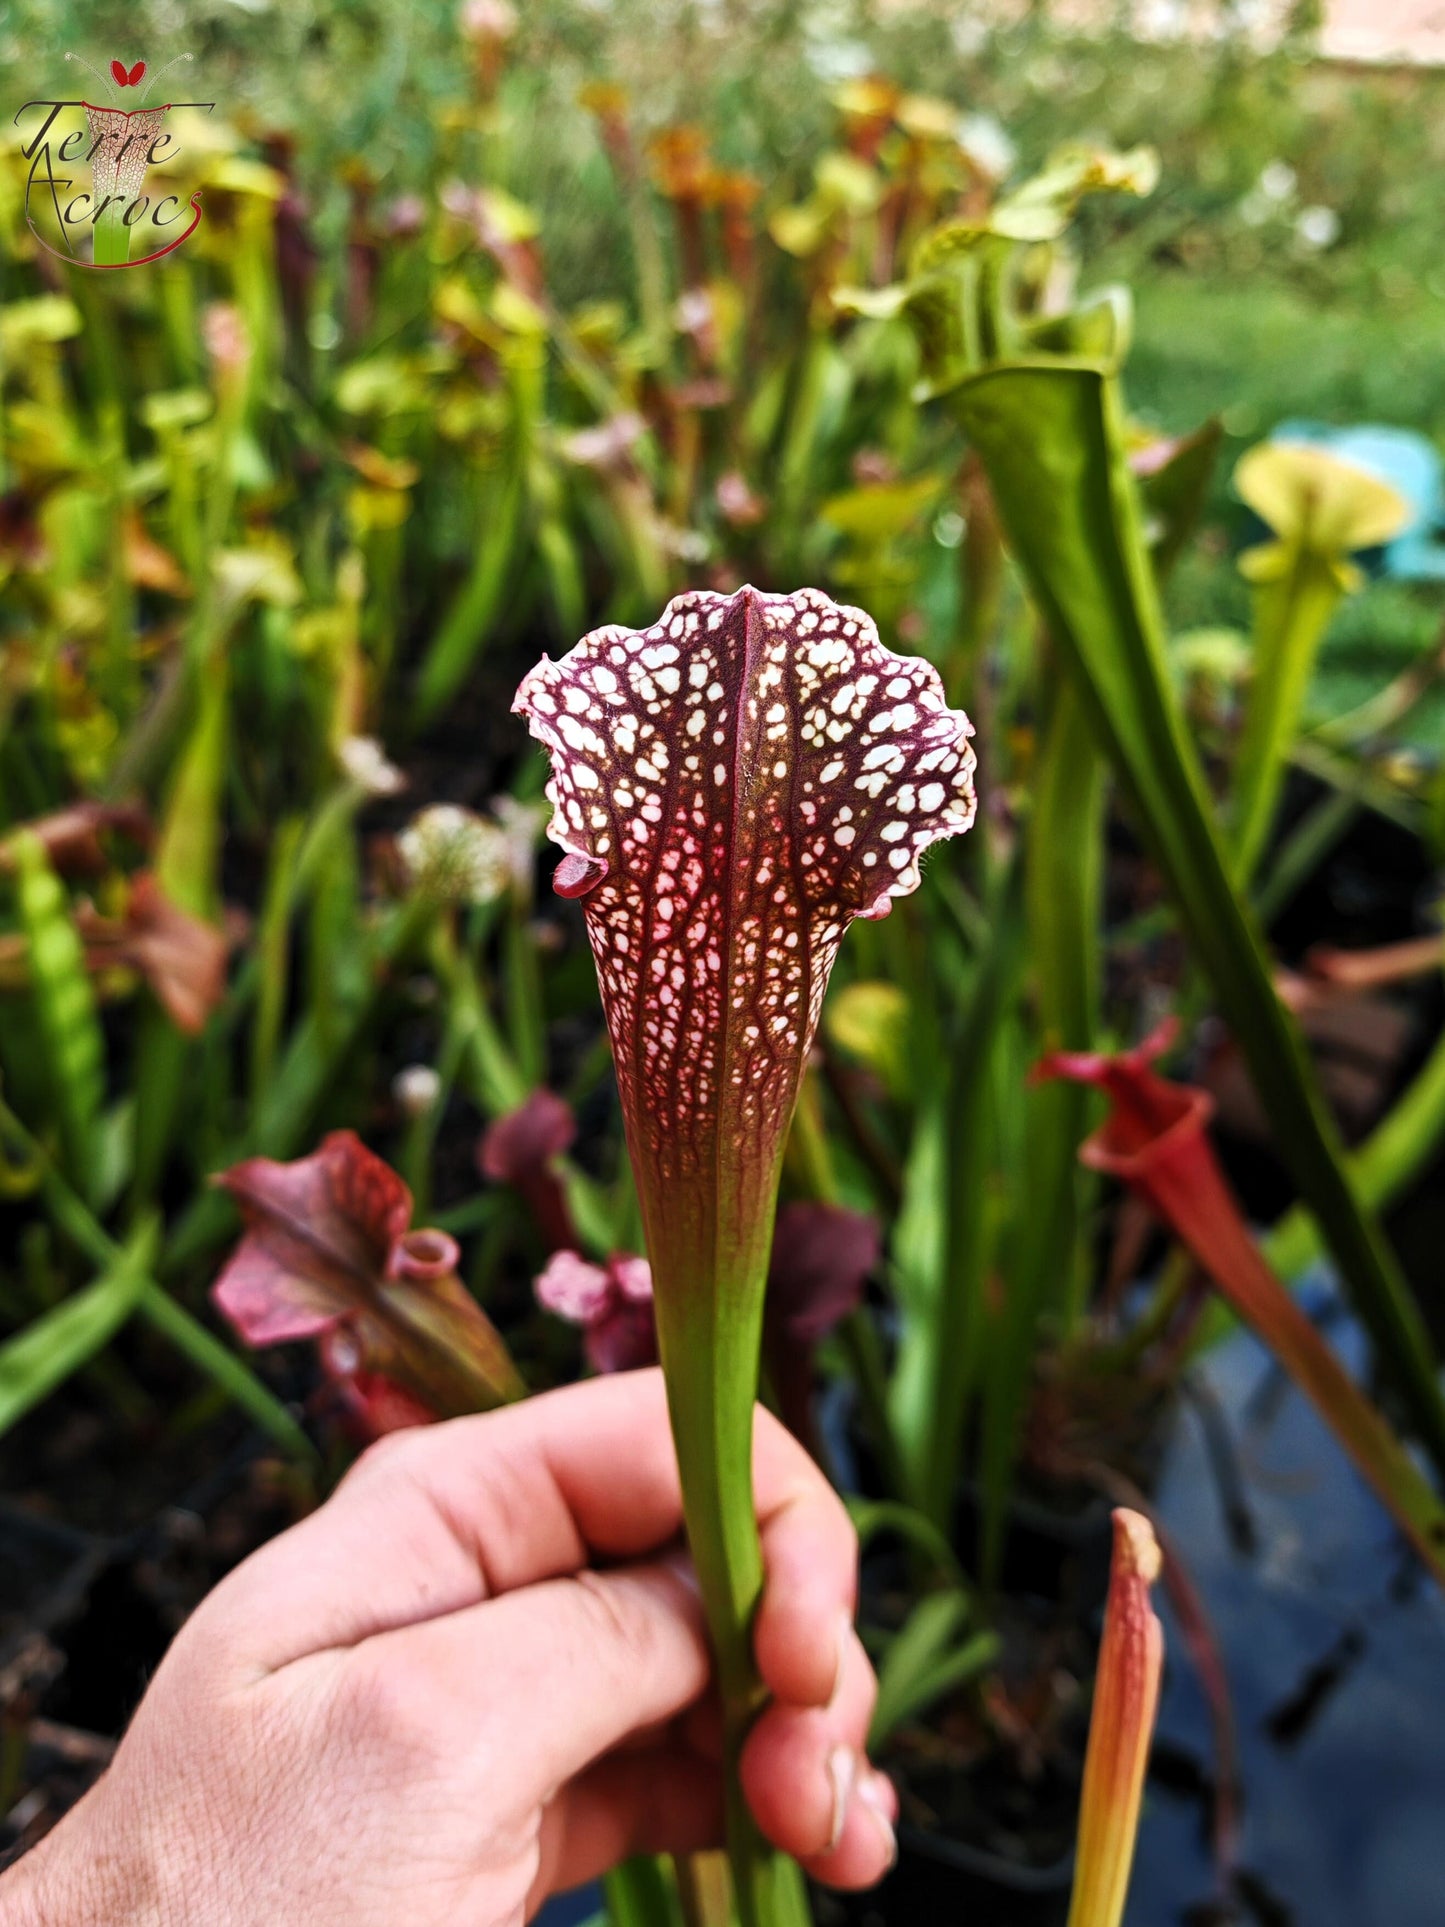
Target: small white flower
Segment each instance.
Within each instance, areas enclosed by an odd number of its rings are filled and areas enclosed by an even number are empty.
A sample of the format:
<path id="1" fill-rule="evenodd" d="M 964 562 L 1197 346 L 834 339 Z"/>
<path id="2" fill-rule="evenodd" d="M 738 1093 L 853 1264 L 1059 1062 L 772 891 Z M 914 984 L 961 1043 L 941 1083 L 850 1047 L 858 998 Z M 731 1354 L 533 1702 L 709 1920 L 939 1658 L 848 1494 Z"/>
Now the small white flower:
<path id="1" fill-rule="evenodd" d="M 485 904 L 500 896 L 509 883 L 508 836 L 500 826 L 458 806 L 442 804 L 423 810 L 398 837 L 398 848 L 410 877 L 417 888 L 445 903 Z"/>
<path id="2" fill-rule="evenodd" d="M 506 0 L 465 0 L 458 13 L 458 23 L 461 31 L 466 38 L 506 41 L 515 34 L 518 22 L 516 11 Z"/>
<path id="3" fill-rule="evenodd" d="M 681 529 L 671 525 L 663 525 L 658 532 L 663 543 L 678 559 L 688 564 L 696 565 L 706 561 L 711 551 L 708 539 L 703 532 L 689 529 Z"/>
<path id="4" fill-rule="evenodd" d="M 625 411 L 589 428 L 578 430 L 565 437 L 562 444 L 563 452 L 568 460 L 579 466 L 600 470 L 616 469 L 625 462 L 635 444 L 646 432 L 646 421 L 636 411 Z"/>
<path id="5" fill-rule="evenodd" d="M 961 115 L 957 127 L 957 137 L 960 145 L 971 160 L 995 181 L 1003 181 L 1013 170 L 1017 161 L 1017 147 L 1001 123 L 991 115 L 979 113 Z"/>
<path id="6" fill-rule="evenodd" d="M 509 873 L 513 887 L 521 891 L 529 890 L 534 879 L 537 848 L 543 836 L 550 812 L 544 804 L 523 802 L 507 793 L 492 800 L 492 811 L 506 838 Z"/>
<path id="7" fill-rule="evenodd" d="M 954 20 L 950 30 L 954 47 L 958 54 L 966 59 L 975 57 L 983 51 L 989 41 L 989 26 L 979 15 L 965 14 Z"/>
<path id="8" fill-rule="evenodd" d="M 1147 0 L 1139 24 L 1139 31 L 1144 38 L 1163 41 L 1180 39 L 1188 29 L 1188 10 L 1181 0 Z"/>
<path id="9" fill-rule="evenodd" d="M 1274 160 L 1267 164 L 1259 176 L 1258 189 L 1270 202 L 1281 203 L 1288 201 L 1294 193 L 1297 185 L 1296 171 L 1287 163 L 1281 160 Z"/>
<path id="10" fill-rule="evenodd" d="M 439 199 L 445 211 L 460 220 L 476 221 L 479 212 L 480 197 L 476 189 L 455 178 L 449 178 L 441 187 Z"/>
<path id="11" fill-rule="evenodd" d="M 859 41 L 840 39 L 808 40 L 804 47 L 804 60 L 817 79 L 827 84 L 835 84 L 864 77 L 874 71 L 875 59 L 867 45 Z"/>
<path id="12" fill-rule="evenodd" d="M 369 736 L 351 736 L 342 741 L 337 752 L 339 761 L 346 776 L 369 795 L 378 797 L 393 796 L 405 787 L 406 779 L 402 772 L 389 761 L 379 740 Z"/>
<path id="13" fill-rule="evenodd" d="M 425 1116 L 437 1102 L 441 1092 L 441 1080 L 436 1068 L 419 1063 L 406 1066 L 395 1074 L 392 1085 L 392 1094 L 399 1107 L 409 1120 L 417 1120 Z"/>
<path id="14" fill-rule="evenodd" d="M 1295 237 L 1301 245 L 1312 250 L 1323 250 L 1332 246 L 1339 237 L 1341 229 L 1340 218 L 1334 209 L 1321 203 L 1303 208 L 1295 222 Z"/>
<path id="15" fill-rule="evenodd" d="M 714 318 L 714 305 L 711 293 L 706 288 L 695 288 L 684 291 L 677 301 L 675 311 L 676 324 L 680 331 L 688 335 L 700 334 L 712 325 Z"/>
<path id="16" fill-rule="evenodd" d="M 363 1348 L 353 1333 L 341 1326 L 326 1334 L 327 1361 L 335 1373 L 342 1377 L 349 1377 L 360 1370 L 364 1362 L 365 1354 Z"/>
<path id="17" fill-rule="evenodd" d="M 223 375 L 236 373 L 250 360 L 252 349 L 250 335 L 243 313 L 234 304 L 219 301 L 211 303 L 204 308 L 201 319 L 201 334 L 206 351 L 217 370 Z"/>

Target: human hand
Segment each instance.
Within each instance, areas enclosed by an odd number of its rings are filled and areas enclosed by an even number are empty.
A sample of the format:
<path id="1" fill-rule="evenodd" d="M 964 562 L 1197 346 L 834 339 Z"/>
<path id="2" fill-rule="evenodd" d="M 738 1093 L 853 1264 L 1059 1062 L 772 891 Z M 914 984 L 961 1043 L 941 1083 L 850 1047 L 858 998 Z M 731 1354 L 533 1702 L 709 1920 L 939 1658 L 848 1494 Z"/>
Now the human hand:
<path id="1" fill-rule="evenodd" d="M 699 1599 L 679 1543 L 681 1499 L 660 1373 L 602 1378 L 492 1414 L 396 1434 L 367 1452 L 323 1508 L 252 1556 L 207 1598 L 176 1639 L 106 1774 L 80 1806 L 0 1883 L 3 1927 L 464 1927 L 501 1927 L 526 1920 L 549 1894 L 592 1878 L 634 1852 L 694 1852 L 722 1841 L 721 1729 Z M 771 1700 L 747 1738 L 743 1785 L 761 1830 L 819 1879 L 842 1888 L 872 1885 L 890 1866 L 895 1795 L 861 1753 L 877 1686 L 852 1624 L 857 1546 L 845 1510 L 800 1446 L 761 1409 L 754 1441 L 755 1492 L 767 1574 L 754 1648 Z"/>

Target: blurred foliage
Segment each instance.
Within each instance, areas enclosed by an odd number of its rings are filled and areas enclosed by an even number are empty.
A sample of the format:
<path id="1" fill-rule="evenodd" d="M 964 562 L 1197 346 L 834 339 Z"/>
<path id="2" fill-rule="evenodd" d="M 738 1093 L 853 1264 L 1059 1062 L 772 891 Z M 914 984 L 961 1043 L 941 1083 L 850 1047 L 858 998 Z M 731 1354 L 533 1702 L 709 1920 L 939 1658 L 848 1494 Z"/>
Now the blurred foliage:
<path id="1" fill-rule="evenodd" d="M 0 1232 L 19 1260 L 0 1268 L 0 1421 L 16 1420 L 75 1370 L 121 1424 L 163 1422 L 136 1347 L 106 1345 L 132 1315 L 293 1451 L 367 1404 L 297 1361 L 247 1361 L 211 1330 L 201 1296 L 237 1223 L 212 1174 L 249 1156 L 294 1160 L 346 1126 L 383 1150 L 536 1386 L 576 1372 L 576 1336 L 535 1316 L 528 1283 L 561 1233 L 599 1265 L 640 1242 L 579 915 L 543 889 L 541 768 L 506 712 L 521 672 L 598 621 L 649 622 L 678 587 L 816 584 L 873 612 L 888 643 L 929 656 L 979 725 L 981 820 L 885 924 L 860 926 L 845 947 L 788 1155 L 788 1195 L 881 1219 L 887 1254 L 818 1362 L 844 1381 L 888 1529 L 923 1563 L 886 1708 L 900 1722 L 978 1672 L 996 1650 L 949 1540 L 961 1475 L 983 1491 L 982 1563 L 997 1571 L 1013 1482 L 1135 1462 L 1193 1340 L 1202 1306 L 1176 1254 L 1155 1271 L 1146 1232 L 1076 1165 L 1090 1096 L 1026 1081 L 1042 1049 L 1132 1039 L 1169 1003 L 1204 1019 L 1222 943 L 1188 942 L 1169 894 L 1189 865 L 1148 867 L 1108 770 L 1112 740 L 1133 783 L 1160 747 L 1145 728 L 1101 728 L 1019 521 L 943 391 L 936 358 L 1128 369 L 1129 413 L 1109 416 L 1106 470 L 1149 621 L 1115 692 L 1166 718 L 1178 765 L 1163 785 L 1198 870 L 1229 802 L 1252 672 L 1277 633 L 1234 560 L 1253 532 L 1230 481 L 1240 452 L 1287 415 L 1378 418 L 1445 433 L 1433 193 L 1445 146 L 1438 75 L 1346 72 L 1312 64 L 1302 38 L 1259 56 L 1229 36 L 1189 47 L 1064 33 L 1041 12 L 992 28 L 960 9 L 768 0 L 322 7 L 10 4 L 0 16 L 0 55 L 32 94 L 65 92 L 63 51 L 194 53 L 185 91 L 218 107 L 185 123 L 173 178 L 204 195 L 196 237 L 167 262 L 104 278 L 55 262 L 24 227 L 19 154 L 0 162 L 4 415 L 0 462 Z M 1370 581 L 1331 617 L 1307 696 L 1274 706 L 1264 759 L 1271 799 L 1290 765 L 1313 778 L 1314 811 L 1263 847 L 1254 907 L 1267 931 L 1354 816 L 1368 809 L 1445 850 L 1438 589 Z M 1435 1040 L 1412 1088 L 1349 1165 L 1368 1213 L 1417 1171 L 1445 1129 L 1445 1046 Z M 1227 907 L 1256 1011 L 1271 994 L 1254 918 L 1218 869 L 1191 914 Z M 1320 1247 L 1298 1206 L 1273 1251 L 1292 1276 Z M 1119 1314 L 1123 1284 L 1149 1269 L 1153 1288 L 1136 1324 Z M 546 1141 L 526 1144 L 539 1090 L 554 1093 Z M 1031 455 L 1076 449 L 1025 420 Z"/>

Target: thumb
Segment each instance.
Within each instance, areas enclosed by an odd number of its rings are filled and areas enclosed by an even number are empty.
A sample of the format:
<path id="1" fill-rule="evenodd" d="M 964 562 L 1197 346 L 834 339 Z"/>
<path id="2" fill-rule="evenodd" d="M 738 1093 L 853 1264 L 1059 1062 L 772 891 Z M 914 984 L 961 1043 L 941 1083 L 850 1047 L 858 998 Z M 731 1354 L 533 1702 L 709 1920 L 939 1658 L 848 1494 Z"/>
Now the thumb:
<path id="1" fill-rule="evenodd" d="M 381 1668 L 401 1670 L 408 1684 L 443 1721 L 490 1790 L 507 1788 L 507 1803 L 530 1808 L 633 1734 L 664 1724 L 690 1707 L 708 1687 L 712 1662 L 692 1568 L 678 1555 L 607 1570 L 590 1570 L 525 1587 L 445 1616 L 375 1636 L 354 1650 Z"/>

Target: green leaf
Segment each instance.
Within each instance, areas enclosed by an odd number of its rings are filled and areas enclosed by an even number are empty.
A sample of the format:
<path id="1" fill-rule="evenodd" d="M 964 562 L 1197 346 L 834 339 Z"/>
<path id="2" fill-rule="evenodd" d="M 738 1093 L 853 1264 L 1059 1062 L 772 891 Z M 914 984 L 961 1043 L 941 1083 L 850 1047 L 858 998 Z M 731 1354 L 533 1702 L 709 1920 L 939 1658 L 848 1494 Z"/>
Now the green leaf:
<path id="1" fill-rule="evenodd" d="M 223 657 L 200 668 L 198 702 L 194 720 L 178 762 L 161 830 L 154 867 L 159 886 L 172 901 L 196 917 L 212 918 L 218 906 L 218 878 L 221 797 L 225 779 L 228 703 Z"/>
<path id="2" fill-rule="evenodd" d="M 907 1046 L 909 1014 L 906 992 L 891 981 L 863 979 L 835 988 L 824 1005 L 823 1025 L 831 1044 L 879 1076 L 891 1096 L 900 1101 L 907 1096 L 909 1081 Z"/>
<path id="3" fill-rule="evenodd" d="M 290 922 L 294 895 L 298 854 L 301 850 L 304 825 L 300 817 L 292 815 L 279 824 L 271 842 L 266 881 L 254 952 L 257 981 L 256 1003 L 251 1040 L 250 1086 L 253 1103 L 258 1102 L 271 1083 L 284 1016 L 290 979 Z"/>
<path id="4" fill-rule="evenodd" d="M 1168 883 L 1199 959 L 1248 1063 L 1280 1149 L 1333 1251 L 1354 1304 L 1436 1462 L 1445 1467 L 1445 1408 L 1424 1323 L 1378 1226 L 1359 1198 L 1295 1025 L 1275 994 L 1269 963 L 1251 912 L 1234 887 L 1196 753 L 1170 681 L 1157 596 L 1144 549 L 1137 498 L 1126 460 L 1123 409 L 1117 381 L 1108 368 L 1082 363 L 1038 361 L 999 366 L 967 379 L 952 392 L 949 402 L 986 467 L 1011 548 L 1087 701 L 1099 738 L 1133 803 L 1138 824 Z"/>
<path id="5" fill-rule="evenodd" d="M 159 1005 L 148 1001 L 137 1028 L 132 1155 L 132 1205 L 144 1209 L 154 1200 L 178 1136 L 188 1079 L 196 1058 L 193 1040 L 177 1029 Z"/>
<path id="6" fill-rule="evenodd" d="M 54 343 L 72 338 L 83 331 L 83 317 L 73 301 L 61 294 L 46 294 L 26 300 L 8 302 L 0 318 L 0 344 L 8 360 L 19 361 L 28 349 L 37 344 Z"/>
<path id="7" fill-rule="evenodd" d="M 1022 332 L 1024 352 L 1064 355 L 1119 364 L 1127 352 L 1133 333 L 1133 305 L 1131 292 L 1121 285 L 1097 290 L 1068 311 L 1028 323 Z"/>
<path id="8" fill-rule="evenodd" d="M 1027 843 L 1025 894 L 1029 960 L 1033 971 L 1038 1024 L 1045 1049 L 1089 1050 L 1095 1044 L 1099 1018 L 1104 835 L 1104 769 L 1081 694 L 1073 681 L 1061 680 L 1054 689 L 1041 746 L 1035 806 Z M 1050 1100 L 1062 1086 L 1032 1091 L 1027 1117 L 1028 1167 L 1032 1175 L 1029 1210 L 1021 1219 L 1016 1285 L 1029 1289 L 1040 1306 L 1063 1307 L 1066 1322 L 1078 1313 L 1084 1274 L 1078 1240 L 1090 1181 L 1076 1159 L 1088 1119 L 1088 1095 L 1073 1087 L 1062 1105 Z"/>
<path id="9" fill-rule="evenodd" d="M 1150 523 L 1151 556 L 1157 577 L 1165 580 L 1196 527 L 1203 512 L 1223 439 L 1223 428 L 1219 418 L 1210 418 L 1191 434 L 1165 446 L 1163 460 L 1147 464 L 1141 474 L 1140 492 Z M 1140 460 L 1136 456 L 1135 471 L 1140 474 Z"/>
<path id="10" fill-rule="evenodd" d="M 1058 1084 L 1024 1088 L 1030 1062 L 1042 1047 L 1089 1048 L 1096 1036 L 1104 831 L 1102 766 L 1082 700 L 1071 682 L 1058 682 L 1045 724 L 1034 808 L 1024 859 L 1024 922 L 1019 961 L 1032 969 L 1035 1028 L 1021 1033 L 1016 1020 L 994 1055 L 995 1173 L 1020 1166 L 1030 1173 L 1025 1202 L 1017 1199 L 1002 1233 L 997 1268 L 1008 1284 L 973 1345 L 986 1346 L 987 1366 L 982 1378 L 978 1457 L 982 1499 L 982 1570 L 991 1583 L 997 1576 L 1004 1548 L 1007 1514 L 1044 1317 L 1064 1336 L 1081 1312 L 1089 1275 L 1082 1233 L 1085 1205 L 1094 1182 L 1077 1157 L 1088 1121 L 1089 1093 L 1070 1086 L 1062 1103 Z M 975 1118 L 983 1115 L 987 1087 L 981 1084 L 974 1101 Z M 1002 1142 L 1002 1123 L 1012 1124 L 1017 1141 Z M 967 1236 L 960 1210 L 956 1244 Z M 974 1136 L 990 1136 L 989 1128 L 975 1124 Z"/>
<path id="11" fill-rule="evenodd" d="M 565 518 L 557 513 L 541 520 L 536 531 L 536 543 L 558 629 L 565 635 L 575 634 L 585 626 L 587 607 L 584 559 Z"/>
<path id="12" fill-rule="evenodd" d="M 920 1510 L 897 1501 L 850 1498 L 846 1504 L 861 1546 L 866 1548 L 874 1538 L 886 1533 L 895 1533 L 927 1556 L 954 1591 L 967 1589 L 964 1572 L 947 1534 Z"/>
<path id="13" fill-rule="evenodd" d="M 234 1351 L 192 1316 L 159 1284 L 148 1278 L 143 1281 L 137 1308 L 141 1315 L 280 1446 L 302 1462 L 315 1460 L 315 1448 L 293 1416 Z"/>
<path id="14" fill-rule="evenodd" d="M 882 543 L 906 533 L 938 499 L 946 478 L 931 474 L 904 481 L 868 483 L 829 498 L 820 505 L 819 516 L 844 534 L 866 543 Z"/>
<path id="15" fill-rule="evenodd" d="M 219 654 L 197 667 L 197 710 L 177 763 L 155 854 L 155 876 L 163 892 L 181 909 L 200 919 L 214 920 L 220 908 L 219 872 L 222 799 L 228 731 L 228 679 L 224 656 Z M 135 1077 L 136 1100 L 133 1166 L 133 1202 L 144 1209 L 155 1196 L 177 1136 L 187 1075 L 195 1060 L 193 1042 L 149 999 L 139 1028 Z"/>
<path id="16" fill-rule="evenodd" d="M 940 1289 L 930 1326 L 915 1337 L 925 1353 L 928 1389 L 923 1436 L 913 1446 L 921 1454 L 919 1496 L 929 1515 L 942 1525 L 951 1518 L 961 1466 L 969 1402 L 984 1381 L 984 1359 L 989 1356 L 986 1286 L 996 1258 L 1000 1225 L 995 1174 L 1000 1169 L 1002 1116 L 994 1100 L 996 1070 L 1022 986 L 1025 957 L 1022 864 L 1014 862 L 994 914 L 991 938 L 960 1033 L 948 1052 L 946 1239 Z M 1017 1303 L 1005 1307 L 1013 1332 L 1032 1331 L 1032 1309 Z"/>
<path id="17" fill-rule="evenodd" d="M 926 1595 L 916 1604 L 900 1631 L 889 1641 L 878 1671 L 878 1696 L 868 1738 L 869 1749 L 876 1749 L 898 1726 L 921 1713 L 991 1664 L 1001 1650 L 997 1635 L 985 1631 L 963 1640 L 959 1638 L 972 1610 L 969 1597 L 954 1588 Z"/>
<path id="18" fill-rule="evenodd" d="M 454 695 L 498 622 L 516 548 L 524 496 L 520 466 L 513 456 L 507 471 L 489 493 L 473 565 L 447 610 L 423 660 L 417 683 L 414 719 L 419 726 L 429 720 Z"/>
<path id="19" fill-rule="evenodd" d="M 142 1275 L 136 1295 L 136 1309 L 279 1442 L 298 1457 L 314 1461 L 316 1452 L 295 1420 L 238 1356 L 183 1309 L 150 1275 Z M 35 1163 L 48 1210 L 57 1227 L 95 1263 L 111 1271 L 122 1265 L 123 1254 L 39 1143 L 0 1098 L 0 1136 Z M 222 1223 L 228 1201 L 222 1194 L 209 1192 L 206 1199 L 222 1206 Z M 148 1265 L 155 1254 L 145 1246 Z"/>
<path id="20" fill-rule="evenodd" d="M 1083 196 L 1107 190 L 1125 191 L 1143 197 L 1152 193 L 1159 179 L 1159 158 L 1154 149 L 1142 146 L 1120 153 L 1079 144 L 1063 146 L 1052 155 L 1043 171 L 999 200 L 987 218 L 992 231 L 1015 240 L 1030 242 L 1056 239 L 1066 230 Z"/>
<path id="21" fill-rule="evenodd" d="M 102 1349 L 137 1306 L 155 1250 L 155 1224 L 147 1224 L 117 1256 L 113 1265 L 90 1285 L 40 1317 L 0 1347 L 0 1435 L 6 1431 Z"/>
<path id="22" fill-rule="evenodd" d="M 8 848 L 15 862 L 20 923 L 27 940 L 35 1022 L 49 1080 L 67 1173 L 86 1196 L 91 1196 L 98 1177 L 97 1135 L 104 1092 L 104 1042 L 93 988 L 87 973 L 83 947 L 71 916 L 68 900 L 39 837 L 26 829 L 9 838 Z"/>
<path id="23" fill-rule="evenodd" d="M 604 1878 L 605 1918 L 610 1927 L 681 1927 L 675 1890 L 659 1860 L 643 1855 L 622 1862 Z"/>
<path id="24" fill-rule="evenodd" d="M 1343 592 L 1335 559 L 1301 546 L 1289 549 L 1283 572 L 1258 581 L 1255 591 L 1253 663 L 1239 748 L 1231 775 L 1231 830 L 1236 872 L 1242 888 L 1250 883 L 1269 839 L 1289 754 L 1299 732 L 1302 710 L 1322 638 Z"/>

